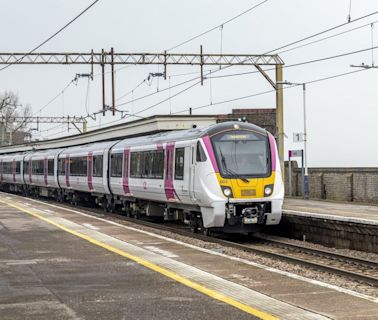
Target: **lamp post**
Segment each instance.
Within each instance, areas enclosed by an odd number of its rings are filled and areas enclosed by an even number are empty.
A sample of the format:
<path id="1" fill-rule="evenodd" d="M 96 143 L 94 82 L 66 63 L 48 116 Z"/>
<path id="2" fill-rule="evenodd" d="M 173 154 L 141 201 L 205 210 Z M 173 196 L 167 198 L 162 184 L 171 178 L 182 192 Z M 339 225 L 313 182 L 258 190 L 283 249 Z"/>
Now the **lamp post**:
<path id="1" fill-rule="evenodd" d="M 306 83 L 297 83 L 285 81 L 281 83 L 285 85 L 298 86 L 302 86 L 303 96 L 303 125 L 304 133 L 303 131 L 304 151 L 304 168 L 303 195 L 304 199 L 308 199 L 309 197 L 309 181 L 308 176 L 307 155 L 307 133 L 306 112 Z"/>

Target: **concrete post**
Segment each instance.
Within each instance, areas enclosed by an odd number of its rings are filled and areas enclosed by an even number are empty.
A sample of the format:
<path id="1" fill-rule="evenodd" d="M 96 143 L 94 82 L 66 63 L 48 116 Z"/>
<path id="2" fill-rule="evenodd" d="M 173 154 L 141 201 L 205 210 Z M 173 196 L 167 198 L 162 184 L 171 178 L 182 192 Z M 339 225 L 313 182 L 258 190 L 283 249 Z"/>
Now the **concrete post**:
<path id="1" fill-rule="evenodd" d="M 280 160 L 282 175 L 284 179 L 284 128 L 283 107 L 283 89 L 282 91 L 283 86 L 282 81 L 283 83 L 283 70 L 282 65 L 276 65 L 276 125 L 278 145 L 278 152 Z"/>

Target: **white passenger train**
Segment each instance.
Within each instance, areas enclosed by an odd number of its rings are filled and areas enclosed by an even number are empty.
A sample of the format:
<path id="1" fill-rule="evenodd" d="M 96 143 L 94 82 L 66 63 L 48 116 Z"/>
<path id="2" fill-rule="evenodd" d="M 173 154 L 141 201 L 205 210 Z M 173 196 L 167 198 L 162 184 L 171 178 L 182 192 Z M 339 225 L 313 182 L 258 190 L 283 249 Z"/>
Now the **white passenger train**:
<path id="1" fill-rule="evenodd" d="M 213 229 L 238 233 L 254 232 L 259 226 L 279 224 L 281 218 L 284 189 L 275 140 L 266 130 L 251 124 L 239 122 L 226 122 L 203 128 L 194 128 L 189 130 L 168 132 L 116 141 L 94 143 L 82 146 L 32 152 L 21 154 L 0 155 L 0 186 L 1 190 L 20 192 L 25 194 L 54 197 L 60 201 L 69 201 L 74 204 L 84 200 L 102 206 L 107 212 L 122 208 L 128 215 L 159 217 L 166 220 L 179 220 L 190 225 L 193 231 L 201 230 L 206 233 Z"/>

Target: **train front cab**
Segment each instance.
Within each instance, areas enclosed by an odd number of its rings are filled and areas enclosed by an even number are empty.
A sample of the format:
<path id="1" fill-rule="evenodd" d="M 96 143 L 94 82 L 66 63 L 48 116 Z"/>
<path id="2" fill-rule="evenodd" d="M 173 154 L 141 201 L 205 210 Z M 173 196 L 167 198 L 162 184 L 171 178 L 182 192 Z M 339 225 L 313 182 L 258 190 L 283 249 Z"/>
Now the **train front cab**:
<path id="1" fill-rule="evenodd" d="M 219 215 L 225 216 L 222 232 L 239 233 L 249 233 L 257 231 L 264 225 L 277 225 L 281 220 L 284 191 L 280 165 L 275 141 L 273 136 L 260 128 L 246 124 L 234 124 L 234 128 L 218 132 L 203 138 L 214 169 L 217 181 L 223 198 L 222 202 L 214 201 L 215 211 L 220 210 Z M 210 140 L 212 144 L 206 143 L 206 138 Z"/>

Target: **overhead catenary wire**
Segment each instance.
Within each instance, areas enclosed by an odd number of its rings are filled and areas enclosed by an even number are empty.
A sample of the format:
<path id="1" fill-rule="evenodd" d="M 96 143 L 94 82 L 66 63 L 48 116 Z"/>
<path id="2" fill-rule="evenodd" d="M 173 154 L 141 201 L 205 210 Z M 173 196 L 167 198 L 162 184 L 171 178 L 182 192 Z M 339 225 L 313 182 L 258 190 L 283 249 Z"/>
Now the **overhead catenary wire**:
<path id="1" fill-rule="evenodd" d="M 249 95 L 242 96 L 230 99 L 214 102 L 211 104 L 207 104 L 196 107 L 192 107 L 191 110 L 196 110 L 223 104 L 231 102 L 243 100 L 275 92 L 276 90 L 273 89 L 265 91 Z M 342 73 L 312 80 L 305 82 L 306 85 L 329 80 L 345 76 L 356 73 L 363 72 L 369 69 L 361 69 Z M 282 90 L 287 90 L 299 86 L 299 84 L 295 84 L 282 88 Z M 188 109 L 184 109 L 172 113 L 173 115 L 188 112 Z M 107 125 L 114 124 L 114 123 L 122 121 L 122 119 L 118 119 L 104 124 Z M 99 127 L 99 125 L 96 125 L 89 128 Z M 130 116 L 137 116 L 136 114 L 130 114 Z M 139 117 L 142 118 L 146 117 Z"/>
<path id="2" fill-rule="evenodd" d="M 373 12 L 357 18 L 348 22 L 337 25 L 316 33 L 309 36 L 304 37 L 300 39 L 274 49 L 266 52 L 264 53 L 267 54 L 278 51 L 296 44 L 310 39 L 323 34 L 337 29 L 347 25 L 361 20 L 374 15 L 378 13 L 378 11 Z"/>
<path id="3" fill-rule="evenodd" d="M 316 40 L 306 43 L 302 45 L 287 49 L 276 52 L 276 54 L 280 54 L 296 50 L 307 46 L 327 40 L 333 38 L 352 32 L 361 29 L 365 27 L 371 26 L 371 23 L 375 23 L 374 24 L 378 22 L 378 20 L 375 20 L 375 21 L 350 29 L 340 32 L 336 34 L 332 35 Z M 172 77 L 178 77 L 190 75 L 199 73 L 197 72 L 199 71 L 195 71 L 191 72 L 181 73 L 169 75 Z M 361 17 L 357 19 L 356 20 L 356 21 L 361 19 L 365 17 Z M 323 32 L 323 33 L 327 32 L 328 29 Z M 312 38 L 312 35 L 311 37 L 307 37 L 308 39 Z M 213 72 L 217 69 L 212 69 Z M 336 28 L 331 28 L 333 29 L 329 31 L 331 31 Z M 207 70 L 205 71 L 209 71 L 211 70 Z M 316 35 L 318 34 L 317 32 Z"/>
<path id="4" fill-rule="evenodd" d="M 182 93 L 187 91 L 195 86 L 201 82 L 202 81 L 197 81 L 197 82 L 190 86 L 176 93 L 176 94 L 171 97 L 169 97 L 151 105 L 139 111 L 129 116 L 135 116 L 141 113 L 151 109 L 165 102 L 170 99 L 170 98 L 175 97 Z M 363 52 L 367 50 L 370 50 L 370 48 L 366 49 L 364 49 L 338 55 L 330 57 L 322 58 L 305 62 L 295 64 L 284 67 L 292 67 L 310 63 L 318 62 L 326 60 L 344 56 L 349 54 L 353 54 Z M 274 92 L 277 90 L 273 89 L 259 94 L 257 95 L 265 94 L 270 92 Z M 208 106 L 220 104 L 218 101 L 218 103 L 210 102 L 212 103 L 206 105 L 204 106 Z M 237 100 L 227 100 L 222 102 L 221 103 L 231 102 Z M 357 71 L 353 71 L 348 73 L 342 75 L 354 73 Z M 247 96 L 243 98 L 239 98 L 239 99 L 243 99 L 251 96 Z M 199 108 L 197 108 L 192 108 L 192 110 L 195 110 Z M 206 80 L 211 78 L 205 77 Z M 259 71 L 255 71 L 252 73 L 256 73 Z M 176 113 L 171 113 L 174 114 Z"/>
<path id="5" fill-rule="evenodd" d="M 66 90 L 75 82 L 75 79 L 72 79 L 62 90 L 61 89 L 57 95 L 56 95 L 44 105 L 39 109 L 37 110 L 39 111 L 34 112 L 32 116 L 35 116 L 36 114 L 41 112 L 46 108 L 58 98 L 62 95 L 63 95 Z"/>
<path id="6" fill-rule="evenodd" d="M 209 104 L 202 105 L 197 107 L 192 107 L 191 110 L 196 110 L 208 107 L 227 103 L 246 99 L 275 92 L 277 90 L 273 89 L 258 93 L 239 97 L 225 100 L 216 102 L 211 101 Z M 141 113 L 151 109 L 159 105 L 176 96 L 189 90 L 200 83 L 200 80 L 190 86 L 178 92 L 172 96 L 162 100 L 150 106 L 138 111 L 134 113 L 130 113 L 129 116 L 137 116 Z M 326 77 L 305 82 L 306 84 L 310 84 L 324 81 L 344 76 L 356 73 L 363 71 L 368 69 L 359 69 L 361 70 L 356 70 L 339 74 Z M 122 121 L 124 119 L 118 119 L 105 124 L 105 125 L 112 124 Z M 170 114 L 177 114 L 186 112 L 189 110 L 185 109 L 179 111 L 173 112 Z M 298 85 L 292 85 L 281 89 L 284 90 Z M 98 127 L 97 125 L 89 127 L 91 128 Z"/>
<path id="7" fill-rule="evenodd" d="M 292 42 L 288 44 L 275 49 L 265 53 L 266 54 L 286 48 L 298 43 L 305 41 L 318 36 L 326 33 L 340 28 L 348 24 L 347 23 L 343 23 L 323 30 L 319 32 L 313 34 Z M 373 12 L 359 17 L 349 22 L 352 23 L 365 19 L 378 13 L 378 10 Z M 149 97 L 158 93 L 159 92 L 154 92 L 137 98 L 132 102 L 135 102 L 145 98 Z M 190 79 L 175 85 L 171 88 L 183 85 L 191 81 L 199 79 L 199 76 L 194 78 Z M 212 73 L 214 73 L 228 69 L 231 66 L 227 66 L 221 69 L 211 69 Z M 172 75 L 172 77 L 177 76 L 196 74 L 198 72 L 189 72 L 191 73 Z M 250 72 L 238 73 L 234 75 L 239 75 L 256 73 L 259 71 L 254 71 Z M 125 105 L 131 103 L 131 101 L 127 101 L 117 106 Z M 162 92 L 170 88 L 166 88 L 159 91 Z M 328 38 L 324 38 L 325 41 Z M 350 30 L 350 32 L 355 30 Z M 340 35 L 342 34 L 344 33 L 340 33 Z M 211 70 L 207 70 L 207 72 Z M 221 77 L 223 76 L 218 76 Z"/>
<path id="8" fill-rule="evenodd" d="M 346 25 L 346 22 L 321 31 L 306 37 L 300 39 L 270 51 L 266 53 L 268 53 L 279 50 L 304 41 L 339 28 Z M 133 101 L 128 101 L 116 106 L 120 106 L 135 102 L 140 100 L 170 89 L 171 88 L 183 85 L 191 81 L 198 79 L 200 77 L 196 77 L 175 85 L 171 87 L 160 90 L 158 92 L 154 92 L 131 100 Z M 378 13 L 378 11 L 370 13 L 350 21 L 350 23 L 356 22 L 376 14 Z M 229 66 L 224 67 L 226 68 L 210 70 L 214 73 L 218 71 L 227 69 Z M 239 73 L 238 75 L 255 73 L 257 72 L 248 72 L 246 73 Z M 218 26 L 211 29 L 219 28 L 220 24 Z M 229 20 L 234 20 L 237 16 Z M 177 46 L 170 48 L 173 49 L 177 47 Z M 130 91 L 126 95 L 123 96 L 129 95 Z M 131 91 L 134 92 L 135 88 Z M 120 98 L 116 99 L 120 101 Z M 191 72 L 187 74 L 192 74 Z"/>
<path id="9" fill-rule="evenodd" d="M 305 37 L 275 49 L 271 50 L 265 54 L 283 49 L 293 45 L 315 37 L 328 32 L 335 30 L 344 26 L 348 24 L 356 22 L 362 20 L 378 13 L 378 11 L 370 13 L 352 20 L 347 23 L 339 24 L 316 33 Z M 253 6 L 245 11 L 223 23 L 200 34 L 194 37 L 185 41 L 180 44 L 174 46 L 166 51 L 172 50 L 199 37 L 216 29 L 222 27 L 222 34 L 223 32 L 223 28 L 224 24 L 228 23 L 234 20 L 242 15 L 247 13 L 255 8 Z M 198 72 L 191 72 L 187 73 L 183 73 L 170 76 L 172 77 L 182 76 L 194 74 Z M 124 66 L 116 70 L 118 71 L 132 66 Z M 262 3 L 258 4 L 259 5 L 265 2 L 264 0 Z M 216 68 L 211 71 L 216 71 Z M 100 75 L 99 73 L 94 76 Z M 221 69 L 227 69 L 227 67 Z M 223 33 L 222 36 L 223 38 Z"/>
<path id="10" fill-rule="evenodd" d="M 322 31 L 317 33 L 298 40 L 294 42 L 292 42 L 284 46 L 279 47 L 281 48 L 285 48 L 290 46 L 301 42 L 317 36 L 344 26 L 346 24 L 342 24 L 335 26 Z M 149 97 L 155 94 L 157 94 L 157 92 L 156 92 L 140 97 L 136 98 L 119 105 L 124 105 L 129 103 L 133 103 L 136 101 L 138 101 L 147 97 Z M 195 77 L 197 78 L 190 79 L 181 83 L 175 85 L 171 87 L 160 90 L 159 93 L 162 92 L 171 88 L 177 87 L 184 84 L 195 80 L 199 78 L 200 77 Z M 353 20 L 349 23 L 355 22 L 373 15 L 377 13 L 378 11 L 371 13 Z M 212 70 L 213 74 L 219 70 Z M 223 70 L 227 68 L 228 67 L 221 69 Z M 275 49 L 276 50 L 280 48 Z M 214 78 L 214 76 L 211 77 Z M 271 52 L 274 50 L 270 51 Z"/>
<path id="11" fill-rule="evenodd" d="M 249 95 L 242 96 L 225 100 L 211 103 L 212 104 L 207 104 L 196 107 L 191 108 L 192 110 L 196 110 L 204 108 L 231 102 L 243 100 L 250 98 L 267 94 L 276 92 L 276 90 L 274 89 L 273 89 L 265 91 Z M 312 80 L 305 82 L 306 85 L 315 83 L 329 80 L 364 71 L 369 70 L 367 69 L 358 69 L 360 70 L 356 70 L 342 73 L 317 79 Z M 286 87 L 283 87 L 282 90 L 284 90 L 299 86 L 302 84 L 294 84 Z M 177 114 L 181 113 L 188 112 L 188 109 L 184 109 L 175 112 L 171 114 Z"/>
<path id="12" fill-rule="evenodd" d="M 137 111 L 139 112 L 134 113 L 134 115 L 137 115 L 141 113 L 151 109 L 173 98 L 189 90 L 195 86 L 201 83 L 201 81 L 198 81 L 193 84 L 176 93 L 171 96 L 160 101 L 156 103 L 144 108 L 144 109 Z"/>
<path id="13" fill-rule="evenodd" d="M 134 114 L 129 114 L 127 115 L 131 116 L 143 118 L 146 118 L 144 117 L 139 116 L 139 114 L 155 107 L 165 102 L 170 100 L 175 97 L 189 90 L 195 86 L 201 83 L 201 81 L 197 81 L 197 82 L 172 95 L 158 102 L 143 109 L 133 113 Z M 123 119 L 117 119 L 106 124 L 110 124 L 118 122 L 122 120 Z M 96 126 L 92 126 L 89 128 L 98 127 Z"/>
<path id="14" fill-rule="evenodd" d="M 371 54 L 372 66 L 374 66 L 374 23 L 371 23 Z"/>
<path id="15" fill-rule="evenodd" d="M 76 16 L 67 23 L 52 35 L 45 40 L 41 43 L 29 51 L 28 54 L 30 54 L 39 49 L 40 48 L 59 34 L 74 22 L 90 9 L 100 0 L 96 0 L 93 2 Z M 6 65 L 0 69 L 0 72 L 11 66 L 11 64 L 7 64 L 9 65 Z M 25 55 L 23 56 L 17 60 L 17 62 L 21 61 L 27 55 Z"/>
<path id="16" fill-rule="evenodd" d="M 131 94 L 134 94 L 134 91 L 138 89 L 142 84 L 146 83 L 147 79 L 146 77 L 145 79 L 144 79 L 139 83 L 131 90 L 127 92 L 114 100 L 117 101 L 118 101 Z"/>
<path id="17" fill-rule="evenodd" d="M 207 34 L 213 31 L 219 29 L 222 25 L 222 28 L 227 24 L 250 12 L 259 7 L 263 4 L 267 2 L 268 2 L 268 0 L 264 0 L 242 12 L 231 18 L 222 23 L 203 32 L 184 41 L 177 44 L 166 50 L 167 52 L 171 51 L 188 43 Z"/>
<path id="18" fill-rule="evenodd" d="M 339 58 L 364 52 L 377 49 L 378 47 L 378 46 L 373 46 L 375 47 L 370 47 L 358 50 L 348 52 L 336 55 L 320 58 L 301 62 L 282 66 L 284 69 L 301 66 L 314 63 L 330 60 Z M 212 77 L 213 79 L 218 78 L 223 78 L 232 77 L 257 73 L 259 73 L 259 71 L 255 70 L 255 71 L 236 73 L 223 75 L 215 76 Z M 263 71 L 271 71 L 276 69 L 270 68 Z"/>
<path id="19" fill-rule="evenodd" d="M 373 49 L 377 49 L 377 46 L 372 48 L 367 48 L 355 51 L 345 53 L 337 55 L 311 60 L 289 65 L 283 66 L 283 68 L 297 67 L 308 64 L 320 62 L 324 61 L 338 58 L 363 52 Z M 211 76 L 212 79 L 219 78 L 233 77 L 236 76 L 254 74 L 260 72 L 257 70 L 254 71 L 246 72 L 230 74 L 215 76 Z M 139 97 L 131 101 L 129 101 L 116 105 L 118 107 L 138 101 L 151 96 L 158 93 L 154 92 L 147 95 Z M 160 92 L 167 90 L 171 88 L 177 87 L 192 81 L 199 79 L 199 76 L 194 78 L 190 79 L 170 87 L 162 89 Z M 209 79 L 208 75 L 211 73 L 209 72 L 203 78 Z M 275 69 L 271 68 L 264 71 L 270 71 Z M 215 70 L 210 72 L 214 73 L 221 70 Z M 221 69 L 225 70 L 226 68 Z"/>
<path id="20" fill-rule="evenodd" d="M 295 67 L 311 63 L 314 63 L 328 60 L 343 57 L 348 55 L 360 53 L 369 50 L 378 48 L 378 45 L 376 47 L 358 50 L 341 54 L 328 57 L 311 60 L 290 65 L 284 66 L 283 67 L 287 68 L 291 67 Z M 202 81 L 198 81 L 193 84 L 171 96 L 149 106 L 130 115 L 131 116 L 135 116 L 143 112 L 151 109 L 187 91 L 200 83 Z M 209 77 L 205 76 L 205 80 L 213 78 L 225 77 L 236 76 L 247 74 L 257 73 L 259 71 L 253 71 L 251 72 L 235 74 L 230 74 L 222 76 L 213 76 Z M 139 97 L 141 98 L 134 99 L 130 102 L 126 102 L 128 103 L 133 103 L 134 101 L 142 99 L 144 97 Z M 199 78 L 197 77 L 184 82 L 187 83 L 195 80 Z M 169 89 L 173 87 L 169 87 L 161 90 L 160 92 L 167 90 L 171 90 Z M 215 105 L 220 104 L 218 103 L 212 102 L 208 105 Z M 276 90 L 271 90 L 258 95 L 264 94 L 269 92 L 273 92 Z M 118 107 L 127 104 L 123 103 L 116 106 Z M 150 96 L 157 93 L 157 91 L 148 95 Z M 229 101 L 225 101 L 221 103 L 231 102 L 234 100 Z M 355 71 L 346 74 L 356 73 Z M 196 110 L 198 108 L 192 108 L 192 110 Z M 211 75 L 211 72 L 207 73 Z M 171 113 L 174 114 L 176 113 Z"/>
<path id="21" fill-rule="evenodd" d="M 340 32 L 336 34 L 321 38 L 321 39 L 316 40 L 306 43 L 302 45 L 298 46 L 288 49 L 276 52 L 278 53 L 276 54 L 280 54 L 288 52 L 302 48 L 310 45 L 324 41 L 330 39 L 349 33 L 366 27 L 371 26 L 372 23 L 374 24 L 378 22 L 378 20 L 374 20 L 371 24 L 370 22 L 366 24 L 344 31 Z"/>

